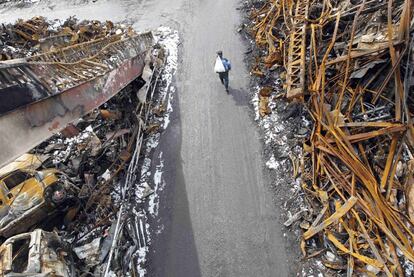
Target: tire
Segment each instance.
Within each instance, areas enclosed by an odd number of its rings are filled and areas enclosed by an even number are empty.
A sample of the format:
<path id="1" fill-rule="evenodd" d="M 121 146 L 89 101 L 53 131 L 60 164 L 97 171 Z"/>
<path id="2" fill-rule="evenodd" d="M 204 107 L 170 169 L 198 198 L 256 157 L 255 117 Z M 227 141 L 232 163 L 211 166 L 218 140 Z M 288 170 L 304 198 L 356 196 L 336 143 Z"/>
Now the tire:
<path id="1" fill-rule="evenodd" d="M 61 186 L 60 185 L 56 185 L 54 186 L 50 186 L 45 189 L 44 194 L 44 198 L 47 203 L 50 204 L 55 207 L 61 205 L 66 201 L 67 197 L 67 193 L 65 189 Z M 60 191 L 62 193 L 62 197 L 63 198 L 59 199 L 54 198 L 54 194 L 56 191 Z"/>
<path id="2" fill-rule="evenodd" d="M 48 204 L 52 204 L 52 196 L 54 191 L 53 187 L 49 186 L 50 187 L 45 188 L 43 195 L 44 198 L 46 203 Z"/>

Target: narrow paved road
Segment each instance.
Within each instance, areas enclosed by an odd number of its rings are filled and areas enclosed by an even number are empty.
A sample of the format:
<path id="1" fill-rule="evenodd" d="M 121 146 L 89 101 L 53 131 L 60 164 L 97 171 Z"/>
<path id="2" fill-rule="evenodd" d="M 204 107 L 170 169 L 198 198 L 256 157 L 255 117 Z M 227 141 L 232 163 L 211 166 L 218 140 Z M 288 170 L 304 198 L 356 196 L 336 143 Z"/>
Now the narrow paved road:
<path id="1" fill-rule="evenodd" d="M 238 276 L 288 276 L 282 233 L 277 217 L 277 211 L 272 201 L 271 193 L 266 188 L 266 182 L 262 172 L 261 146 L 254 124 L 249 116 L 247 89 L 249 77 L 243 62 L 244 48 L 236 30 L 240 20 L 236 0 L 193 1 L 188 10 L 187 22 L 180 26 L 183 33 L 183 56 L 177 81 L 179 117 L 170 127 L 170 134 L 177 134 L 181 125 L 181 140 L 180 159 L 176 159 L 176 167 L 171 170 L 176 172 L 176 190 L 172 197 L 171 218 L 170 226 L 166 225 L 167 237 L 163 250 L 158 254 L 155 264 L 159 271 L 153 276 Z M 215 52 L 220 48 L 232 62 L 233 69 L 230 75 L 230 95 L 227 95 L 212 68 Z M 163 151 L 168 147 L 171 135 L 167 134 L 164 138 Z M 170 153 L 168 160 L 172 161 L 174 153 Z M 164 261 L 166 266 L 160 266 Z"/>
<path id="2" fill-rule="evenodd" d="M 266 187 L 266 179 L 262 171 L 261 145 L 254 124 L 249 116 L 247 89 L 249 75 L 243 62 L 244 48 L 236 30 L 241 18 L 236 9 L 238 0 L 171 0 L 111 1 L 99 0 L 95 3 L 82 3 L 85 1 L 53 1 L 47 0 L 48 10 L 41 4 L 29 9 L 23 9 L 19 12 L 2 14 L 4 20 L 10 20 L 14 17 L 30 17 L 37 14 L 52 17 L 64 18 L 74 14 L 81 18 L 111 19 L 115 21 L 126 20 L 134 23 L 136 28 L 147 29 L 166 24 L 178 29 L 182 37 L 181 58 L 176 80 L 177 92 L 174 103 L 174 111 L 169 129 L 164 134 L 158 151 L 163 152 L 166 168 L 167 187 L 161 197 L 160 223 L 165 230 L 154 240 L 155 253 L 150 256 L 150 276 L 170 277 L 261 276 L 288 276 L 287 259 L 277 209 L 273 203 L 271 193 Z M 219 49 L 223 50 L 225 56 L 232 60 L 233 68 L 230 75 L 230 95 L 226 94 L 213 70 L 215 52 Z"/>

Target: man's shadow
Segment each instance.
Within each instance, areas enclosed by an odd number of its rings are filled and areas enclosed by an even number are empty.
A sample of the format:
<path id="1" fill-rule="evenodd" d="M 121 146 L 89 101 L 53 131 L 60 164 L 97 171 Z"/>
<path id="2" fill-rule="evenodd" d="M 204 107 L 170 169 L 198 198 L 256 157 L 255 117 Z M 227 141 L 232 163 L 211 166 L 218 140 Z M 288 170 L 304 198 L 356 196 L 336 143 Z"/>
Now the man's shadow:
<path id="1" fill-rule="evenodd" d="M 237 106 L 247 106 L 249 103 L 249 97 L 247 91 L 246 91 L 242 89 L 238 89 L 229 87 L 229 96 L 231 96 L 235 102 Z"/>

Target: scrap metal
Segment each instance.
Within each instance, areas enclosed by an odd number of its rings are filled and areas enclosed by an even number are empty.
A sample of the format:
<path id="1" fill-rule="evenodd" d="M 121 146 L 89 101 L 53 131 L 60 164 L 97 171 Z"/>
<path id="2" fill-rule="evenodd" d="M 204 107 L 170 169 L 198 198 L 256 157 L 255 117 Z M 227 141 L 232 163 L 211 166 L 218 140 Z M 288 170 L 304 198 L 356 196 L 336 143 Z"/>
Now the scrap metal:
<path id="1" fill-rule="evenodd" d="M 23 233 L 10 238 L 3 243 L 0 248 L 0 268 L 1 276 L 58 276 L 65 277 L 74 276 L 73 266 L 70 266 L 70 254 L 67 247 L 56 233 L 48 232 L 38 229 L 29 233 Z"/>
<path id="2" fill-rule="evenodd" d="M 286 81 L 287 91 L 287 98 L 302 98 L 305 85 L 305 70 L 306 40 L 307 22 L 308 4 L 309 6 L 308 0 L 296 1 L 295 15 L 292 21 L 293 25 L 290 31 L 288 52 L 287 75 Z"/>
<path id="3" fill-rule="evenodd" d="M 44 221 L 32 222 L 36 227 L 58 230 L 61 239 L 70 244 L 66 257 L 78 256 L 66 263 L 76 271 L 70 276 L 100 276 L 110 273 L 119 276 L 136 276 L 139 270 L 145 266 L 145 255 L 148 251 L 149 239 L 146 207 L 149 197 L 154 191 L 146 182 L 141 184 L 139 175 L 143 160 L 142 150 L 151 151 L 144 147 L 146 135 L 160 130 L 159 120 L 163 119 L 167 100 L 165 94 L 157 100 L 157 87 L 162 81 L 160 77 L 167 56 L 162 45 L 153 45 L 152 33 L 136 34 L 129 27 L 94 21 L 79 23 L 71 18 L 65 22 L 65 30 L 50 32 L 47 19 L 39 18 L 38 24 L 44 23 L 48 30 L 40 28 L 32 31 L 40 34 L 40 38 L 20 45 L 18 41 L 5 39 L 8 44 L 19 47 L 13 50 L 16 56 L 21 55 L 21 59 L 7 60 L 0 63 L 0 93 L 6 101 L 0 101 L 0 128 L 5 131 L 2 143 L 9 141 L 9 147 L 4 147 L 4 156 L 18 153 L 32 144 L 37 146 L 11 164 L 7 165 L 3 171 L 7 174 L 16 169 L 29 168 L 42 173 L 53 167 L 56 172 L 64 172 L 70 180 L 77 202 L 64 211 L 65 215 L 48 214 Z M 23 179 L 24 187 L 37 191 L 37 182 Z M 14 273 L 13 269 L 0 268 L 0 275 Z M 16 144 L 20 144 L 19 148 L 8 150 Z M 28 39 L 20 34 L 18 39 Z M 36 50 L 36 55 L 26 52 Z M 58 205 L 50 205 L 53 210 Z"/>
<path id="4" fill-rule="evenodd" d="M 60 19 L 48 20 L 40 15 L 27 20 L 19 20 L 13 24 L 2 24 L 0 27 L 0 60 L 7 60 L 19 58 L 23 58 L 73 45 L 98 39 L 117 34 L 126 37 L 135 34 L 134 30 L 130 26 L 122 24 L 116 24 L 110 21 L 102 22 L 95 20 L 84 20 L 80 21 L 75 17 L 70 17 L 62 22 Z"/>
<path id="5" fill-rule="evenodd" d="M 29 154 L 26 154 L 15 161 L 0 169 L 0 238 L 7 238 L 12 235 L 27 231 L 32 226 L 47 218 L 58 210 L 65 210 L 68 206 L 69 202 L 76 203 L 73 199 L 72 187 L 68 178 L 63 172 L 53 169 L 36 170 L 42 163 L 41 157 Z"/>
<path id="6" fill-rule="evenodd" d="M 133 215 L 125 211 L 130 204 L 127 199 L 131 197 L 131 189 L 136 183 L 138 176 L 137 175 L 141 150 L 146 128 L 149 127 L 142 124 L 148 121 L 151 111 L 154 107 L 149 103 L 151 105 L 143 105 L 139 108 L 138 113 L 142 120 L 138 126 L 138 130 L 135 149 L 128 166 L 125 180 L 121 189 L 121 206 L 117 214 L 117 219 L 115 227 L 114 235 L 111 246 L 108 259 L 103 276 L 109 276 L 110 269 L 113 267 L 112 262 L 116 247 L 120 247 L 120 239 L 122 235 L 122 231 L 129 233 L 130 236 L 134 238 L 135 244 L 136 247 L 143 248 L 147 247 L 146 233 L 143 224 L 142 219 L 138 219 Z M 151 75 L 147 77 L 147 84 L 156 84 L 163 68 L 162 65 L 166 60 L 159 60 L 159 62 L 155 64 L 154 70 L 148 70 Z M 143 99 L 153 99 L 156 87 L 157 86 L 152 85 L 148 85 L 142 98 Z M 133 267 L 129 260 L 127 267 L 132 269 Z M 157 54 L 158 58 L 163 56 L 162 52 Z M 129 219 L 126 221 L 120 221 L 123 219 Z"/>
<path id="7" fill-rule="evenodd" d="M 287 98 L 297 95 L 301 97 L 314 124 L 312 134 L 304 141 L 300 167 L 302 188 L 305 193 L 309 211 L 297 217 L 304 232 L 301 247 L 303 254 L 307 257 L 323 256 L 323 263 L 327 268 L 345 272 L 349 276 L 357 274 L 396 276 L 407 276 L 414 261 L 414 202 L 413 183 L 414 135 L 413 118 L 414 110 L 413 87 L 414 45 L 412 37 L 414 26 L 412 1 L 387 1 L 382 2 L 364 0 L 352 1 L 310 1 L 307 16 L 297 18 L 297 8 L 307 6 L 307 1 L 276 0 L 272 1 L 260 1 L 263 5 L 253 10 L 251 17 L 254 25 L 251 29 L 257 45 L 262 49 L 258 62 L 252 66 L 257 76 L 271 77 L 273 73 L 268 67 L 285 66 L 287 73 L 286 80 L 281 72 L 280 77 L 285 80 Z M 281 53 L 288 53 L 281 60 L 269 65 L 269 57 L 276 49 Z M 298 85 L 292 88 L 292 77 Z M 305 41 L 304 32 L 309 39 Z"/>
<path id="8" fill-rule="evenodd" d="M 0 165 L 3 165 L 27 151 L 62 129 L 69 123 L 77 119 L 103 104 L 141 74 L 145 64 L 144 59 L 147 52 L 153 44 L 151 32 L 123 38 L 119 35 L 114 35 L 19 60 L 11 60 L 0 63 L 0 131 L 4 134 L 0 139 L 0 144 L 3 150 L 0 155 Z"/>

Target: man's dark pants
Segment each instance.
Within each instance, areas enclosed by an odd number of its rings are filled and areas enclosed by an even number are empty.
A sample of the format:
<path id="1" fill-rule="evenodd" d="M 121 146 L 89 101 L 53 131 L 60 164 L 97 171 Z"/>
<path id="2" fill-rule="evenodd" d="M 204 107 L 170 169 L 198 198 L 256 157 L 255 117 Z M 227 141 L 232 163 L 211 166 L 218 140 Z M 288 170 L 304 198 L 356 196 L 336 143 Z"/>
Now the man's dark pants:
<path id="1" fill-rule="evenodd" d="M 219 77 L 222 83 L 225 87 L 227 91 L 228 90 L 229 80 L 229 72 L 227 71 L 225 72 L 219 73 Z"/>

